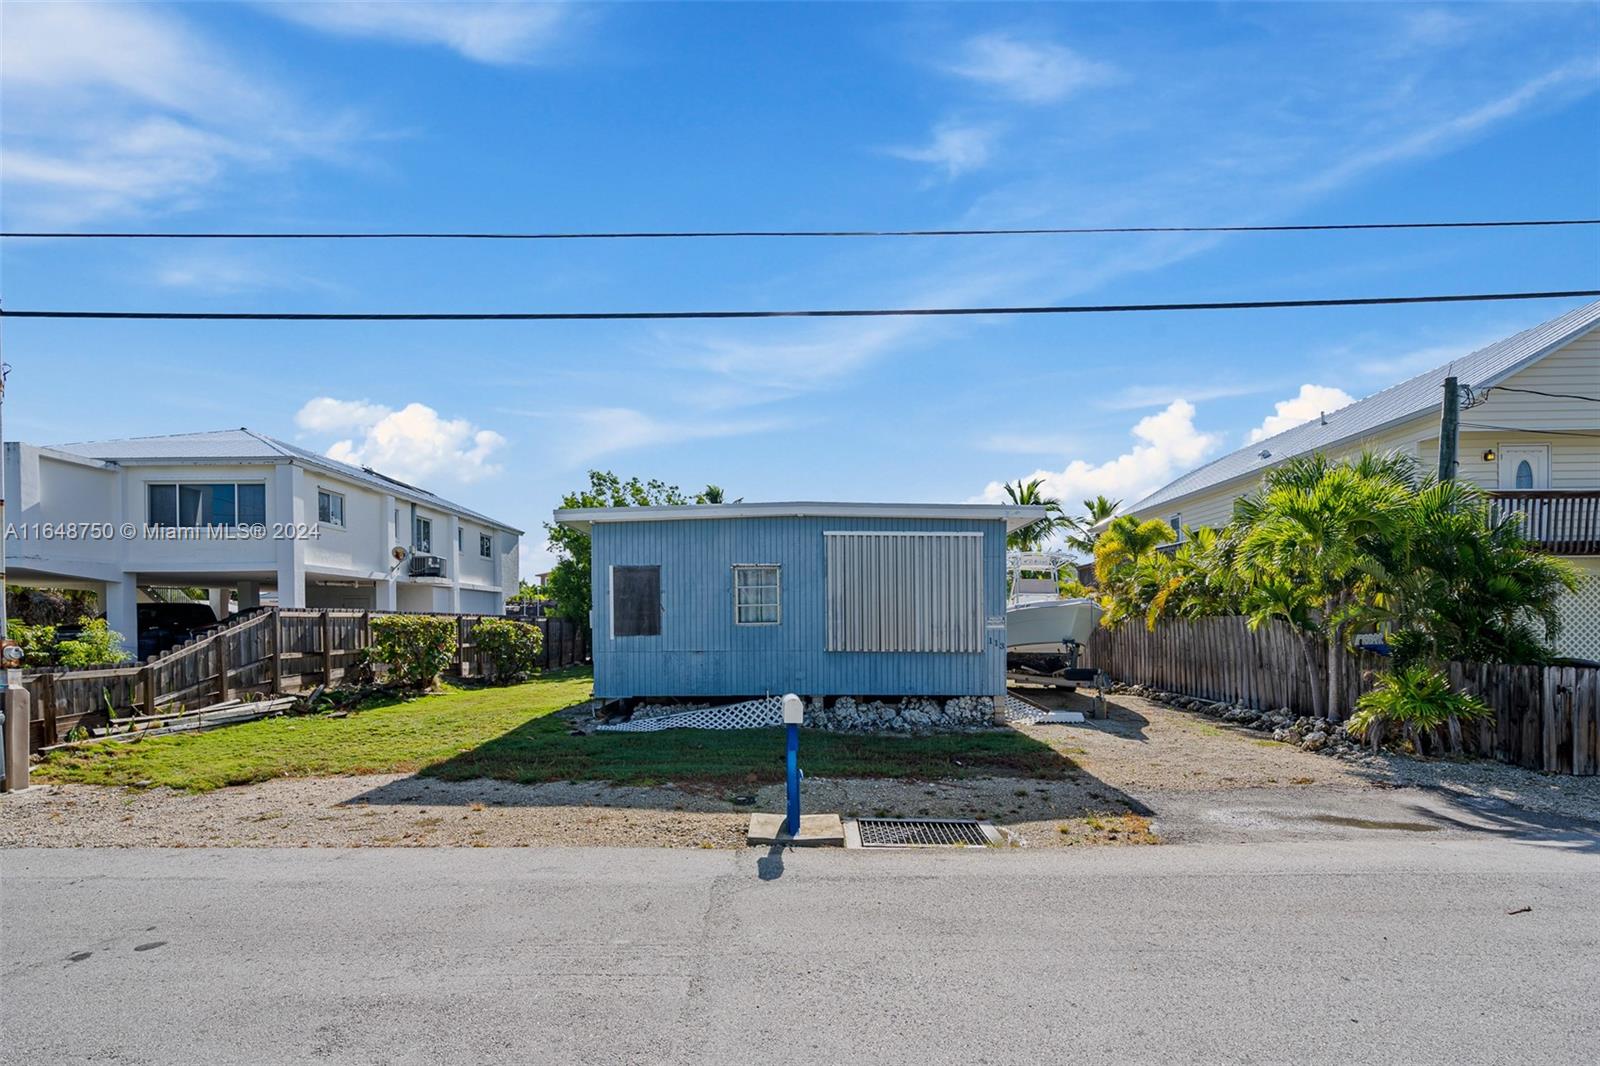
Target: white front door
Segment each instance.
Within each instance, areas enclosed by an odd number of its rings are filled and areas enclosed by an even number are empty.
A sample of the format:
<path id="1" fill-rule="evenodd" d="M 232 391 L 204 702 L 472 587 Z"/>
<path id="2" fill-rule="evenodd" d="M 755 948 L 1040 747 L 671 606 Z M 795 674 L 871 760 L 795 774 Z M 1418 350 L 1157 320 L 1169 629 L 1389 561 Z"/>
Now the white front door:
<path id="1" fill-rule="evenodd" d="M 1543 490 L 1549 488 L 1550 455 L 1548 445 L 1518 446 L 1497 448 L 1498 460 L 1498 488 L 1503 491 L 1528 490 Z"/>

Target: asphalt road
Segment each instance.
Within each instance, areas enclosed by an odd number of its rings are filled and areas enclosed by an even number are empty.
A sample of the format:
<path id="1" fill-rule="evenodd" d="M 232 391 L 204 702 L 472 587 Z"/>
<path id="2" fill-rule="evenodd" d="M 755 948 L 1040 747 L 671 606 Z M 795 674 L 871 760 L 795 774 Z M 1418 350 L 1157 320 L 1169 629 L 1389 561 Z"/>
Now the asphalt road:
<path id="1" fill-rule="evenodd" d="M 1 1061 L 20 1063 L 874 1063 L 1500 1063 L 1595 1062 L 1600 1038 L 1600 841 L 1449 837 L 1376 830 L 1357 840 L 968 853 L 615 851 L 582 849 L 9 851 L 0 855 Z"/>

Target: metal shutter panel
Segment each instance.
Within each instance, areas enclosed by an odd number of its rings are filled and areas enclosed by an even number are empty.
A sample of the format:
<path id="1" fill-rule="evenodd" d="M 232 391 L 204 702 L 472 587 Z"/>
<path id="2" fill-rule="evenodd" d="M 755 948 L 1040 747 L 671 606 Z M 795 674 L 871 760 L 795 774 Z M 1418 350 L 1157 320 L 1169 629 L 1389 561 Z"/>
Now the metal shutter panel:
<path id="1" fill-rule="evenodd" d="M 833 651 L 978 653 L 983 652 L 982 533 L 873 532 L 826 532 L 827 596 L 827 649 Z"/>

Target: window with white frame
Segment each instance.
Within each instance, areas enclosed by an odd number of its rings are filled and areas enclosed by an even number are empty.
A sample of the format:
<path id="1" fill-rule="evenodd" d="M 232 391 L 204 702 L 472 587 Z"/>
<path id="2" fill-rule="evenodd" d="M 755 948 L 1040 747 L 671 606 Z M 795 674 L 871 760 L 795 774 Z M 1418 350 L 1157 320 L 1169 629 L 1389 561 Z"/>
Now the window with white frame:
<path id="1" fill-rule="evenodd" d="M 733 566 L 735 621 L 736 625 L 775 625 L 780 623 L 780 568 L 775 565 L 742 565 Z"/>
<path id="2" fill-rule="evenodd" d="M 1172 515 L 1168 523 L 1174 534 L 1174 543 L 1178 543 L 1183 540 L 1182 519 L 1181 513 Z"/>
<path id="3" fill-rule="evenodd" d="M 149 525 L 160 527 L 248 527 L 264 525 L 266 520 L 265 483 L 147 483 L 147 520 Z"/>
<path id="4" fill-rule="evenodd" d="M 464 531 L 459 525 L 457 528 L 457 552 L 464 552 Z"/>
<path id="5" fill-rule="evenodd" d="M 414 519 L 413 538 L 413 550 L 418 553 L 432 553 L 432 526 L 431 519 L 419 516 Z"/>
<path id="6" fill-rule="evenodd" d="M 481 557 L 488 558 L 492 557 L 493 553 L 493 540 L 490 534 L 479 534 L 479 553 Z"/>
<path id="7" fill-rule="evenodd" d="M 345 525 L 345 498 L 343 494 L 323 489 L 318 489 L 318 520 L 320 524 L 342 527 Z"/>

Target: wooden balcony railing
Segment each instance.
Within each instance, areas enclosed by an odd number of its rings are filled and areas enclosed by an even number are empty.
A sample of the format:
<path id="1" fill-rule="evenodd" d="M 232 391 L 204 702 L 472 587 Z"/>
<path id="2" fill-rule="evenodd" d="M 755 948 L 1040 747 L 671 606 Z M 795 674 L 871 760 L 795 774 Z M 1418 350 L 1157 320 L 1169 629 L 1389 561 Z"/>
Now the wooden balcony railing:
<path id="1" fill-rule="evenodd" d="M 1542 490 L 1500 491 L 1491 493 L 1492 509 L 1497 520 L 1511 514 L 1521 514 L 1523 533 L 1541 544 L 1545 551 L 1557 555 L 1600 555 L 1600 490 L 1564 491 Z"/>

